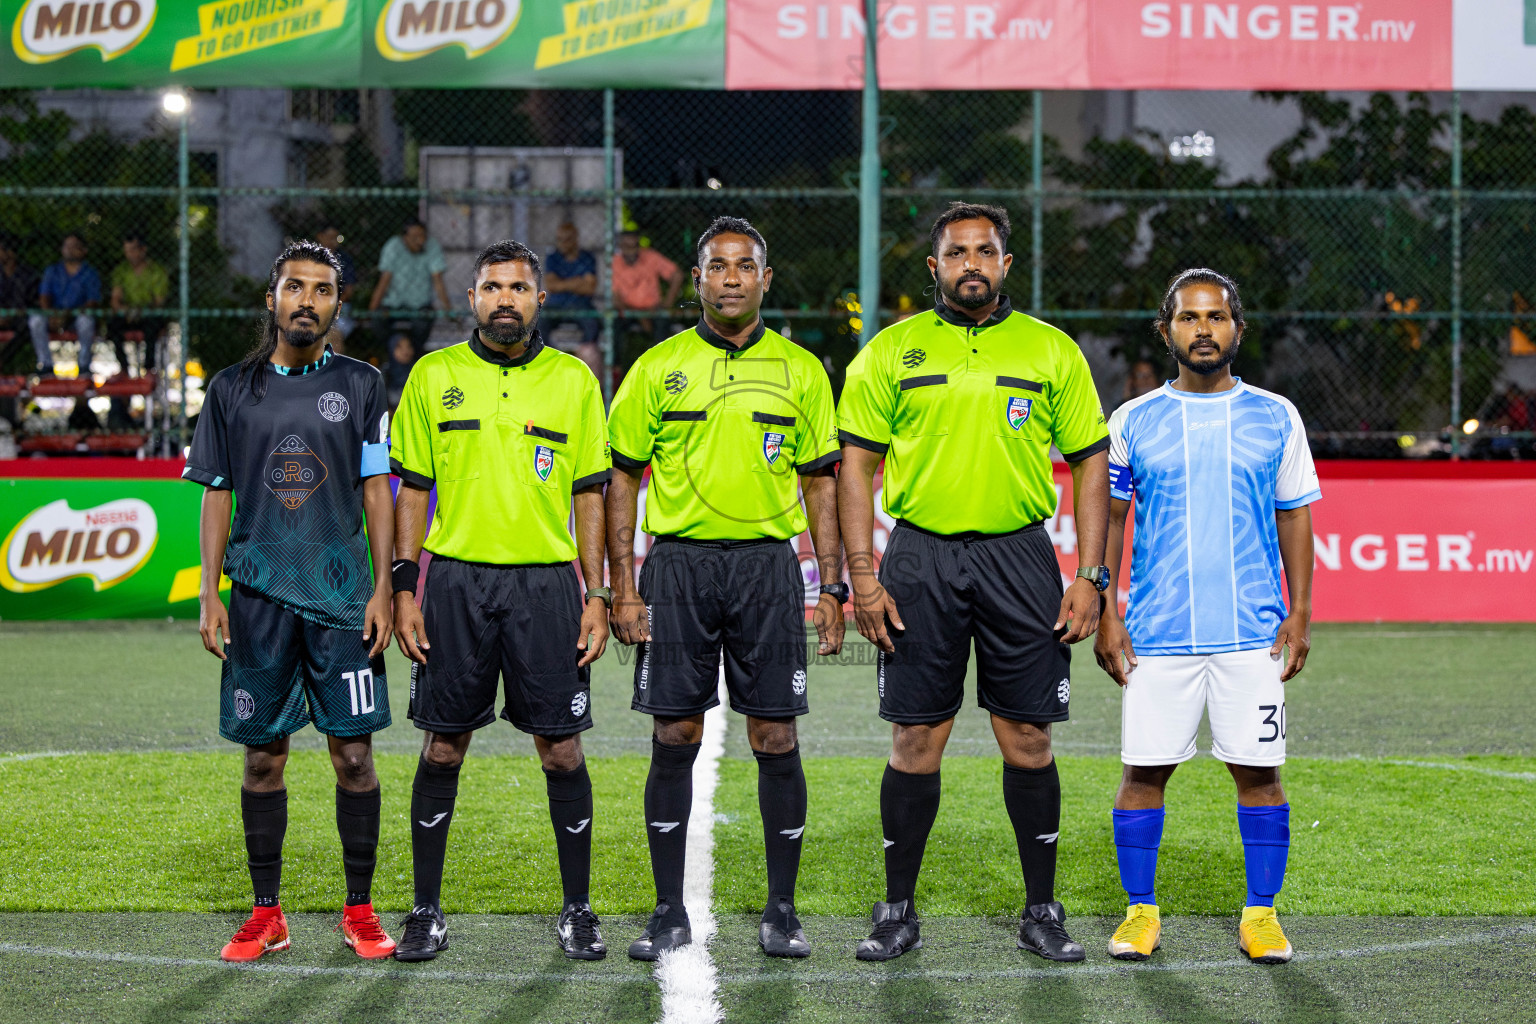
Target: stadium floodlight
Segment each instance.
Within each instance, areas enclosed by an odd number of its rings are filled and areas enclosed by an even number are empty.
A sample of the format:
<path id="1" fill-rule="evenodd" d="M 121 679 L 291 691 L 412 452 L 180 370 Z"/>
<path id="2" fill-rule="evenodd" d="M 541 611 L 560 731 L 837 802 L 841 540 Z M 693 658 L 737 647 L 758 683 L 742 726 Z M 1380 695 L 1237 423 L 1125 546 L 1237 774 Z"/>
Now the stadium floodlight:
<path id="1" fill-rule="evenodd" d="M 1464 434 L 1469 435 L 1476 433 L 1480 426 L 1480 421 L 1474 417 L 1466 421 L 1462 426 L 1462 430 Z"/>
<path id="2" fill-rule="evenodd" d="M 713 190 L 718 190 L 723 187 L 723 183 L 716 177 L 709 177 L 706 182 L 707 187 Z"/>
<path id="3" fill-rule="evenodd" d="M 171 89 L 162 94 L 162 107 L 165 113 L 175 116 L 185 115 L 189 107 L 189 101 L 186 93 L 179 89 Z"/>

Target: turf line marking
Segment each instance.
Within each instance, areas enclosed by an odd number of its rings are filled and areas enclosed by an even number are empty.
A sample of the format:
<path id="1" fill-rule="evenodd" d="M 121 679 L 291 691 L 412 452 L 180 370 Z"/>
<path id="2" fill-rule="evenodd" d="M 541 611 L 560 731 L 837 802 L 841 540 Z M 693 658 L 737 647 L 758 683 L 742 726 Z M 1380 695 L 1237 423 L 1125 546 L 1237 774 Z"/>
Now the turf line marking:
<path id="1" fill-rule="evenodd" d="M 596 981 L 614 983 L 651 983 L 651 978 L 645 974 L 522 972 L 473 971 L 389 966 L 367 967 L 336 967 L 295 965 L 269 962 L 229 963 L 222 960 L 120 953 L 39 946 L 27 944 L 0 942 L 0 955 L 10 954 L 47 958 L 156 967 L 192 967 L 300 977 L 331 976 L 366 978 L 380 977 L 442 981 L 519 983 L 542 982 Z"/>
<path id="2" fill-rule="evenodd" d="M 0 941 L 0 954 L 153 967 L 189 967 L 294 977 L 331 976 L 376 979 L 382 977 L 430 981 L 528 983 L 537 982 L 651 983 L 649 975 L 598 970 L 569 972 L 503 972 L 359 965 L 348 967 L 294 965 L 270 962 L 228 963 L 220 960 L 52 947 Z M 785 975 L 798 983 L 825 982 L 872 982 L 920 979 L 940 980 L 1069 978 L 1080 975 L 1119 975 L 1128 973 L 1204 970 L 1223 968 L 1253 969 L 1244 956 L 1213 961 L 1181 960 L 993 970 L 925 969 L 792 972 Z M 1496 941 L 1536 936 L 1536 925 L 1515 925 L 1455 936 L 1296 954 L 1297 962 L 1362 959 L 1390 954 L 1476 945 Z M 765 975 L 760 972 L 736 972 L 718 977 L 725 984 L 761 982 Z"/>
<path id="3" fill-rule="evenodd" d="M 724 1012 L 718 1000 L 716 970 L 706 947 L 717 929 L 712 907 L 713 840 L 714 815 L 713 798 L 718 780 L 718 762 L 723 755 L 728 701 L 722 662 L 718 684 L 719 705 L 705 713 L 701 748 L 693 769 L 693 792 L 688 829 L 684 884 L 684 904 L 689 908 L 693 941 L 688 946 L 661 954 L 654 973 L 661 993 L 661 1024 L 715 1024 L 723 1019 Z"/>
<path id="4" fill-rule="evenodd" d="M 1536 782 L 1536 773 L 1526 772 L 1513 772 L 1481 767 L 1477 765 L 1397 759 L 1384 759 L 1385 763 L 1393 765 L 1469 772 L 1494 777 Z"/>

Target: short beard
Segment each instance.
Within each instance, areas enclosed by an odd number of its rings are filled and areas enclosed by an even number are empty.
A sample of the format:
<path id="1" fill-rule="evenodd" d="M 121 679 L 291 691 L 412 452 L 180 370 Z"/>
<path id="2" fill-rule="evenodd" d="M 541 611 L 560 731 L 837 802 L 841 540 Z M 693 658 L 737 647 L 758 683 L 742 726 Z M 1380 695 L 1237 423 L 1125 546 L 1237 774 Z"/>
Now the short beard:
<path id="1" fill-rule="evenodd" d="M 510 324 L 487 319 L 483 320 L 477 317 L 477 326 L 482 339 L 501 347 L 514 347 L 525 342 L 533 331 L 533 324 L 520 320 Z"/>
<path id="2" fill-rule="evenodd" d="M 1181 350 L 1175 345 L 1170 344 L 1169 348 L 1176 362 L 1200 375 L 1210 375 L 1230 366 L 1235 359 L 1239 345 L 1235 342 L 1232 346 L 1213 359 L 1193 360 L 1186 351 Z"/>
<path id="3" fill-rule="evenodd" d="M 948 288 L 941 287 L 941 294 L 947 304 L 970 310 L 980 309 L 996 299 L 998 291 L 989 280 L 982 276 L 963 278 L 957 282 L 957 288 L 968 280 L 980 280 L 985 286 L 984 291 L 974 298 L 966 298 L 951 292 Z"/>
<path id="4" fill-rule="evenodd" d="M 294 326 L 280 332 L 283 340 L 290 346 L 296 348 L 307 348 L 314 345 L 323 337 L 323 333 L 319 332 L 315 329 L 308 326 Z"/>

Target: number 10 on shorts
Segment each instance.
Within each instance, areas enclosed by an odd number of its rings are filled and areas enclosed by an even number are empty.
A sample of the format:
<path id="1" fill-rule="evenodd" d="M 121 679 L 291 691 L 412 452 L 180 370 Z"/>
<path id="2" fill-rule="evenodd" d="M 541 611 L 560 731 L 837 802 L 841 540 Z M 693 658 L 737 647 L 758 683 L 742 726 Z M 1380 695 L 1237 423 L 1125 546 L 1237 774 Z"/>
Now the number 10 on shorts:
<path id="1" fill-rule="evenodd" d="M 371 669 L 365 669 L 355 672 L 348 672 L 341 674 L 348 686 L 351 702 L 351 712 L 353 716 L 374 713 L 376 706 L 375 699 L 374 678 Z"/>

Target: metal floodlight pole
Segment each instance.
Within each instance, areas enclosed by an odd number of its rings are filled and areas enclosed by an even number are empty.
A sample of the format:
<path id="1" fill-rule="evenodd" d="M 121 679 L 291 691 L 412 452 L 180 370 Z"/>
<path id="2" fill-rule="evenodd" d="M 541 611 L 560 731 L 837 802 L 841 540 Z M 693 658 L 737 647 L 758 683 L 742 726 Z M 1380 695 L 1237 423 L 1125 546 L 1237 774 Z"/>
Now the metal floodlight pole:
<path id="1" fill-rule="evenodd" d="M 189 349 L 190 345 L 189 286 L 190 260 L 190 239 L 188 198 L 189 178 L 189 136 L 190 102 L 179 114 L 178 177 L 178 227 L 179 241 L 178 264 L 178 286 L 180 353 L 180 373 L 179 450 L 188 444 L 187 429 L 188 416 L 187 405 Z"/>
<path id="2" fill-rule="evenodd" d="M 615 246 L 615 231 L 618 218 L 615 164 L 615 96 L 613 88 L 605 88 L 603 94 L 604 201 L 603 260 L 600 297 L 602 312 L 602 332 L 605 370 L 601 384 L 605 402 L 611 399 L 613 388 L 613 368 L 616 363 L 617 349 L 613 308 L 612 271 Z"/>
<path id="3" fill-rule="evenodd" d="M 1452 317 L 1450 418 L 1451 422 L 1451 455 L 1453 459 L 1459 458 L 1462 421 L 1461 397 L 1462 383 L 1462 301 L 1463 277 L 1462 171 L 1463 141 L 1460 91 L 1452 91 L 1451 96 L 1452 140 L 1452 162 L 1451 169 L 1452 203 L 1451 226 L 1452 231 L 1451 294 Z"/>
<path id="4" fill-rule="evenodd" d="M 1038 318 L 1042 311 L 1043 253 L 1043 139 L 1042 128 L 1043 94 L 1039 89 L 1033 91 L 1031 125 L 1032 167 L 1031 280 L 1031 313 Z"/>
<path id="5" fill-rule="evenodd" d="M 864 80 L 862 114 L 862 151 L 860 167 L 859 272 L 859 298 L 861 313 L 860 347 L 868 343 L 879 329 L 881 164 L 879 149 L 879 87 L 877 67 L 877 33 L 878 17 L 876 0 L 865 0 Z"/>

